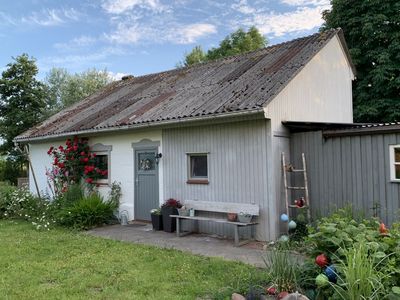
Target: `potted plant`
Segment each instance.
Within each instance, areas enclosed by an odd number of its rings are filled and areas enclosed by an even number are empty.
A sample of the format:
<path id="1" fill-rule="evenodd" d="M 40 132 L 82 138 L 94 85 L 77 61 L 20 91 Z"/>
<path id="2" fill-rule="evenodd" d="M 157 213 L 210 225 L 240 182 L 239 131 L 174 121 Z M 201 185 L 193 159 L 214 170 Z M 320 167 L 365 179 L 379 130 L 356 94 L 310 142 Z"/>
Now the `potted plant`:
<path id="1" fill-rule="evenodd" d="M 160 231 L 158 230 L 163 230 L 163 221 L 161 211 L 161 209 L 159 208 L 155 209 L 150 210 L 152 223 L 153 229 L 153 230 Z"/>
<path id="2" fill-rule="evenodd" d="M 162 214 L 164 231 L 167 232 L 174 232 L 176 229 L 176 222 L 175 218 L 171 218 L 170 215 L 177 215 L 178 213 L 178 208 L 182 208 L 182 204 L 178 200 L 171 198 L 167 200 L 166 200 L 164 204 L 161 207 L 161 212 Z"/>

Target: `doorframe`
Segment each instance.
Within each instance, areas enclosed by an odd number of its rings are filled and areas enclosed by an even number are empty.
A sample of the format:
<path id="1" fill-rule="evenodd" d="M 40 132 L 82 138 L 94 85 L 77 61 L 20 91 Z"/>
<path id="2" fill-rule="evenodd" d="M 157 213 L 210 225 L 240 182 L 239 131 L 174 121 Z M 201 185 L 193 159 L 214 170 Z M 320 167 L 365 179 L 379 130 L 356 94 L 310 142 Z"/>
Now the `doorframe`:
<path id="1" fill-rule="evenodd" d="M 143 139 L 138 142 L 134 142 L 130 144 L 133 150 L 133 190 L 134 188 L 133 195 L 133 211 L 134 209 L 133 217 L 135 221 L 136 219 L 136 212 L 135 206 L 137 199 L 137 193 L 136 174 L 137 165 L 136 156 L 136 151 L 147 150 L 157 149 L 156 152 L 159 153 L 160 143 L 160 141 L 152 141 L 148 139 Z M 160 190 L 160 183 L 159 168 L 159 164 L 157 164 L 157 175 L 156 173 L 157 181 L 158 197 L 157 201 L 159 206 Z"/>

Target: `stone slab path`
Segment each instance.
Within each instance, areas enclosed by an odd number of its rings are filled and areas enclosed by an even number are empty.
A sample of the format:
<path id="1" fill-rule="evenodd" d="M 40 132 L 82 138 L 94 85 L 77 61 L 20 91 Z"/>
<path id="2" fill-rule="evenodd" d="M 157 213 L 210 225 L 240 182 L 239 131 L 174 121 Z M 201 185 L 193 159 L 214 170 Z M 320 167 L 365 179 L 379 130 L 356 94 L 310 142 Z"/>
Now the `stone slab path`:
<path id="1" fill-rule="evenodd" d="M 262 249 L 263 244 L 256 242 L 239 247 L 234 247 L 233 241 L 202 234 L 193 234 L 178 238 L 175 233 L 169 233 L 161 231 L 153 231 L 151 224 L 132 224 L 126 226 L 116 225 L 101 227 L 88 231 L 88 234 L 105 238 L 142 244 L 151 245 L 159 247 L 176 249 L 200 255 L 214 257 L 220 257 L 227 260 L 239 261 L 259 267 L 266 267 L 262 257 L 265 253 Z"/>

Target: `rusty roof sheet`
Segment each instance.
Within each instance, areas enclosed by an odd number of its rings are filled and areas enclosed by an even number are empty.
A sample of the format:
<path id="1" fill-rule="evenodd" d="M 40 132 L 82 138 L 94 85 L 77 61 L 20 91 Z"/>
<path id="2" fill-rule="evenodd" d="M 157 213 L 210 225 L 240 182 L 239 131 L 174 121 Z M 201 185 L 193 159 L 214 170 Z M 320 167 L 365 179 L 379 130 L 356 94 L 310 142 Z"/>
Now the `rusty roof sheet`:
<path id="1" fill-rule="evenodd" d="M 111 83 L 103 89 L 74 105 L 61 111 L 37 126 L 18 136 L 15 140 L 20 141 L 71 134 L 77 134 L 84 132 L 114 130 L 127 127 L 132 128 L 141 124 L 160 124 L 164 121 L 174 122 L 186 119 L 253 111 L 259 111 L 280 92 L 314 55 L 323 48 L 332 37 L 342 32 L 338 29 L 312 35 L 269 47 L 242 55 L 234 56 L 190 67 L 137 77 L 127 79 Z"/>

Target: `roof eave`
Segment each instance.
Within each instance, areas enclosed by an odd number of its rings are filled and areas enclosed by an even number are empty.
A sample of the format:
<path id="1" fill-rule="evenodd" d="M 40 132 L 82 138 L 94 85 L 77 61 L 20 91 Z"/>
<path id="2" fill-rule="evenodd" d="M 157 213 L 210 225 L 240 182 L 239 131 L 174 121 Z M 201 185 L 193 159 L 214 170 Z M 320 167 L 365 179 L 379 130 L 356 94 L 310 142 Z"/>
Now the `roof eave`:
<path id="1" fill-rule="evenodd" d="M 204 121 L 245 116 L 261 115 L 264 116 L 263 108 L 256 109 L 234 112 L 229 112 L 221 114 L 194 117 L 177 119 L 160 121 L 156 122 L 150 122 L 120 126 L 107 127 L 101 128 L 96 128 L 84 130 L 64 132 L 53 134 L 29 137 L 17 137 L 12 140 L 16 143 L 22 143 L 37 142 L 49 140 L 53 140 L 72 136 L 77 135 L 96 134 L 101 133 L 108 133 L 125 131 L 137 129 L 144 129 L 149 128 L 164 127 L 170 125 L 187 124 L 194 123 L 200 121 Z"/>

